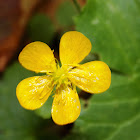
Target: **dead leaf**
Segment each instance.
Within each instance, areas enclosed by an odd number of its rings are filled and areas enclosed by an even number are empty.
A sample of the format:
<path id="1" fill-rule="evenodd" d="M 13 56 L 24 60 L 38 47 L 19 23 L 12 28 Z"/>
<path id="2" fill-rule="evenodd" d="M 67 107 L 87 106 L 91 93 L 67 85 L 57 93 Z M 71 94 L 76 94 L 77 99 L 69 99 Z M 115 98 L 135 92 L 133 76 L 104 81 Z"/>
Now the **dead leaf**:
<path id="1" fill-rule="evenodd" d="M 4 71 L 5 68 L 7 64 L 12 57 L 15 53 L 18 47 L 18 45 L 24 31 L 26 25 L 30 16 L 31 16 L 33 10 L 39 2 L 39 0 L 1 0 L 0 5 L 0 72 Z"/>

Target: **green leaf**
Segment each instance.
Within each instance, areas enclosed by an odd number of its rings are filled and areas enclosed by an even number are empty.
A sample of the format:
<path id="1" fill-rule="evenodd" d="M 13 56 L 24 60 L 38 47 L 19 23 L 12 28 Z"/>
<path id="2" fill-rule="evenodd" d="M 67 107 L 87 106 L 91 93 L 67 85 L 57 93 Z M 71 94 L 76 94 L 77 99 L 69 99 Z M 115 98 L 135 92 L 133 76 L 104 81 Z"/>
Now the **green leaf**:
<path id="1" fill-rule="evenodd" d="M 79 63 L 81 64 L 88 63 L 86 62 L 94 61 L 99 59 L 97 54 L 91 52 L 87 55 L 89 56 L 86 56 L 84 60 L 81 62 Z"/>
<path id="2" fill-rule="evenodd" d="M 91 41 L 93 46 L 92 53 L 96 52 L 100 59 L 105 62 L 113 69 L 112 74 L 112 78 L 111 87 L 105 92 L 101 94 L 95 94 L 89 99 L 86 108 L 84 105 L 84 100 L 82 100 L 82 110 L 80 116 L 75 123 L 74 127 L 70 135 L 65 138 L 66 140 L 71 139 L 80 140 L 78 139 L 99 140 L 136 140 L 140 139 L 140 132 L 139 134 L 140 126 L 140 85 L 139 87 L 140 79 L 140 58 L 139 54 L 140 50 L 140 36 L 139 32 L 140 22 L 140 4 L 138 0 L 99 0 L 89 0 L 83 11 L 76 20 L 76 24 L 77 30 L 81 32 L 87 36 Z"/>
<path id="3" fill-rule="evenodd" d="M 88 101 L 88 105 L 85 109 L 84 104 L 82 104 L 82 111 L 80 116 L 76 122 L 73 131 L 72 135 L 67 138 L 68 139 L 72 138 L 73 137 L 78 140 L 80 138 L 80 134 L 84 135 L 82 137 L 86 139 L 105 140 L 129 140 L 136 139 L 140 138 L 139 129 L 140 131 L 140 93 L 140 89 L 139 85 L 140 81 L 140 75 L 133 79 L 134 78 L 129 78 L 124 76 L 120 76 L 116 74 L 112 74 L 112 84 L 109 90 L 102 94 L 92 96 L 92 98 Z"/>
<path id="4" fill-rule="evenodd" d="M 74 25 L 73 17 L 77 14 L 77 13 L 76 9 L 72 3 L 73 2 L 67 1 L 66 1 L 62 3 L 58 9 L 58 11 L 56 13 L 56 18 L 59 25 L 60 26 L 63 28 L 70 27 L 70 26 Z"/>
<path id="5" fill-rule="evenodd" d="M 54 33 L 54 27 L 49 18 L 46 16 L 42 14 L 39 14 L 35 15 L 31 18 L 29 23 L 28 28 L 29 37 L 30 37 L 32 41 L 41 41 L 45 43 L 49 44 L 49 43 L 53 37 Z"/>
<path id="6" fill-rule="evenodd" d="M 18 63 L 15 63 L 9 67 L 6 71 L 4 75 L 3 80 L 0 81 L 0 139 L 3 140 L 13 140 L 17 139 L 24 140 L 33 140 L 35 139 L 35 135 L 36 127 L 40 124 L 41 120 L 41 119 L 37 117 L 34 113 L 34 112 L 23 109 L 20 105 L 16 97 L 16 87 L 19 82 L 23 79 L 34 75 L 34 73 L 29 71 L 25 69 Z"/>
<path id="7" fill-rule="evenodd" d="M 45 119 L 47 119 L 51 118 L 51 110 L 52 106 L 53 98 L 51 95 L 47 100 L 45 104 L 40 108 L 35 111 L 36 113 L 36 114 Z"/>
<path id="8" fill-rule="evenodd" d="M 138 0 L 88 0 L 88 2 L 82 13 L 80 15 L 76 20 L 76 25 L 77 30 L 81 32 L 87 36 L 91 41 L 93 46 L 92 49 L 92 53 L 97 52 L 101 60 L 105 62 L 112 68 L 116 70 L 120 71 L 124 73 L 131 74 L 135 71 L 134 66 L 135 68 L 138 62 L 140 65 L 139 57 L 140 47 L 140 34 L 139 36 L 140 28 L 140 5 Z"/>

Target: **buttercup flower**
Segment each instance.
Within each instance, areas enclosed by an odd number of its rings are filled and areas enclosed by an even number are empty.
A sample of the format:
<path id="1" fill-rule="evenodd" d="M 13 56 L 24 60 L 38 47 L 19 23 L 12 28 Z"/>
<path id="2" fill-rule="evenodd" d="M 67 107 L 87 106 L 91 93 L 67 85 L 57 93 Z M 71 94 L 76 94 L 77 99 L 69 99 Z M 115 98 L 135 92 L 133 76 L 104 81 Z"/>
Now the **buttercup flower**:
<path id="1" fill-rule="evenodd" d="M 78 95 L 76 91 L 76 86 L 87 92 L 91 93 L 100 93 L 105 91 L 109 88 L 111 81 L 111 73 L 109 67 L 104 62 L 98 61 L 93 61 L 83 64 L 79 64 L 89 53 L 91 49 L 91 44 L 88 38 L 81 33 L 76 31 L 71 31 L 64 34 L 61 39 L 60 42 L 59 54 L 62 67 L 57 64 L 52 51 L 47 44 L 40 42 L 34 42 L 27 45 L 21 52 L 19 56 L 19 61 L 25 68 L 35 72 L 46 73 L 42 76 L 36 76 L 25 79 L 19 83 L 16 90 L 16 94 L 20 104 L 23 107 L 30 110 L 34 110 L 40 108 L 46 101 L 51 94 L 55 85 L 56 89 L 53 102 L 51 112 L 52 114 L 52 118 L 56 124 L 63 125 L 74 122 L 78 118 L 81 109 Z"/>

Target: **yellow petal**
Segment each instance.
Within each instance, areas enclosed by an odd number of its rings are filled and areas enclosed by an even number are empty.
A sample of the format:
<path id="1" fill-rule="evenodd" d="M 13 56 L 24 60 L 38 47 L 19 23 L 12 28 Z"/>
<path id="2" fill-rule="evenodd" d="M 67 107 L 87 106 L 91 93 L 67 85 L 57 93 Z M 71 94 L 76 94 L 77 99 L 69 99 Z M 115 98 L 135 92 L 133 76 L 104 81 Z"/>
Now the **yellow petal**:
<path id="1" fill-rule="evenodd" d="M 99 61 L 92 61 L 79 66 L 79 67 L 74 69 L 70 71 L 68 76 L 71 81 L 72 82 L 79 87 L 84 90 L 91 93 L 100 93 L 105 91 L 110 87 L 111 79 L 111 72 L 108 66 L 108 65 L 103 62 Z"/>
<path id="2" fill-rule="evenodd" d="M 30 71 L 41 72 L 50 72 L 55 71 L 56 67 L 55 59 L 53 53 L 53 52 L 49 47 L 48 45 L 42 42 L 36 41 L 38 42 L 33 42 L 27 45 L 21 52 L 19 56 L 19 61 L 21 64 L 22 65 L 27 69 L 32 70 Z"/>
<path id="3" fill-rule="evenodd" d="M 62 65 L 67 64 L 76 64 L 80 62 L 88 55 L 91 50 L 91 44 L 90 40 L 81 33 L 76 31 L 70 31 L 66 33 L 65 33 L 62 37 L 60 41 L 60 58 Z"/>
<path id="4" fill-rule="evenodd" d="M 80 114 L 80 110 L 81 110 L 79 98 L 77 92 L 73 90 L 69 87 L 65 85 L 61 85 L 61 87 L 60 88 L 56 90 L 56 93 L 54 97 L 52 109 L 52 118 L 56 124 L 61 125 L 63 125 L 68 124 L 73 122 L 77 119 Z"/>
<path id="5" fill-rule="evenodd" d="M 41 107 L 46 101 L 51 93 L 52 89 L 53 89 L 53 85 L 52 82 L 51 77 L 45 76 L 37 76 L 33 77 L 30 77 L 21 81 L 18 85 L 16 89 L 16 94 L 20 104 L 21 104 L 21 106 L 27 109 L 33 110 Z"/>

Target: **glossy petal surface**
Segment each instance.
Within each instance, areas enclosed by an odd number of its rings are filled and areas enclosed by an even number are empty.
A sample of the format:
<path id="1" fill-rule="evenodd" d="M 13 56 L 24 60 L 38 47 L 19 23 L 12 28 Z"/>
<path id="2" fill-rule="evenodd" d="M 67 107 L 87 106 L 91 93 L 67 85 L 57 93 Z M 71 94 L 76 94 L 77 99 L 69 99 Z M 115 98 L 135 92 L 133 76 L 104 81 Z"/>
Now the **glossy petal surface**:
<path id="1" fill-rule="evenodd" d="M 19 101 L 22 107 L 26 108 L 27 109 L 33 110 L 41 107 L 46 101 L 51 93 L 52 89 L 53 89 L 53 85 L 51 81 L 51 77 L 43 76 L 34 76 L 36 77 L 31 77 L 23 80 L 19 83 L 16 89 L 16 94 Z"/>
<path id="2" fill-rule="evenodd" d="M 89 39 L 81 33 L 76 31 L 71 31 L 66 33 L 62 36 L 62 37 L 60 41 L 60 58 L 62 65 L 67 64 L 76 64 L 80 62 L 88 55 L 91 50 L 91 44 Z"/>
<path id="3" fill-rule="evenodd" d="M 38 42 L 33 42 L 27 45 L 21 52 L 19 56 L 19 62 L 26 68 L 33 71 L 38 72 L 50 72 L 55 71 L 56 67 L 55 59 L 53 53 L 53 52 L 49 47 L 48 45 L 42 42 L 36 41 Z"/>
<path id="4" fill-rule="evenodd" d="M 61 85 L 61 87 L 59 89 L 58 88 L 54 97 L 52 109 L 52 118 L 55 123 L 59 125 L 63 125 L 68 124 L 73 122 L 77 119 L 80 114 L 80 110 L 81 110 L 79 98 L 77 92 L 73 90 L 69 87 L 64 85 Z"/>
<path id="5" fill-rule="evenodd" d="M 109 88 L 111 81 L 111 72 L 108 66 L 108 65 L 103 62 L 99 61 L 93 61 L 86 63 L 82 65 L 77 68 L 74 69 L 69 72 L 69 76 L 68 76 L 71 81 L 72 82 L 79 87 L 87 92 L 94 93 L 100 93 L 105 91 Z"/>

